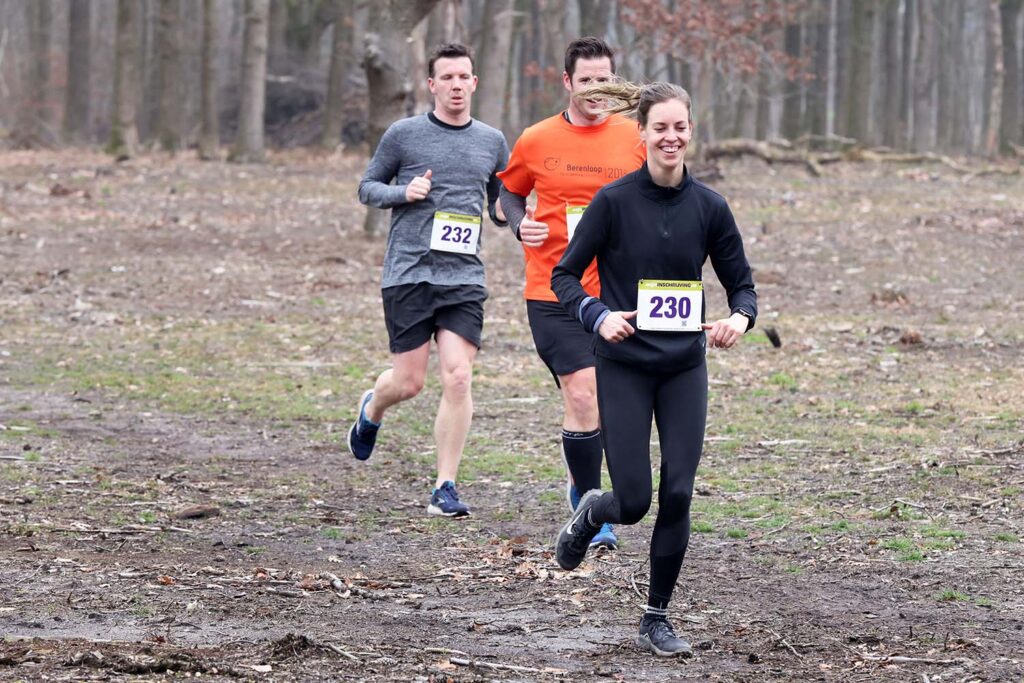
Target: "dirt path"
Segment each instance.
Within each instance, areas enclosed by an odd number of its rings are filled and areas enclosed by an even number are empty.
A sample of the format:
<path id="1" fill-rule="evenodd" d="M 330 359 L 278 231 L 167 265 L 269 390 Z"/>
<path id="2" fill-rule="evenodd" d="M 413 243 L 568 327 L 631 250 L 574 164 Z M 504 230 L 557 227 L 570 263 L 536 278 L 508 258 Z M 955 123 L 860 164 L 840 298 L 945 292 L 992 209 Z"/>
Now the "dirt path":
<path id="1" fill-rule="evenodd" d="M 557 448 L 558 402 L 546 372 L 534 355 L 517 289 L 521 268 L 516 245 L 498 230 L 485 236 L 491 300 L 474 391 L 477 411 L 459 488 L 475 516 L 458 524 L 425 516 L 433 456 L 430 434 L 437 383 L 389 417 L 378 452 L 368 464 L 353 461 L 340 443 L 356 397 L 388 360 L 376 286 L 382 243 L 361 237 L 354 188 L 363 160 L 288 155 L 265 167 L 230 167 L 152 158 L 116 167 L 99 155 L 7 154 L 0 167 L 0 680 L 78 680 L 128 677 L 293 680 L 1013 680 L 1024 677 L 1023 412 L 1024 287 L 1013 254 L 1024 253 L 1024 192 L 1018 179 L 975 178 L 969 184 L 946 170 L 835 166 L 822 180 L 753 163 L 728 166 L 722 183 L 745 234 L 762 301 L 760 328 L 775 327 L 784 345 L 775 350 L 762 332 L 752 333 L 734 353 L 712 355 L 710 424 L 694 507 L 694 537 L 673 606 L 674 622 L 699 648 L 691 660 L 665 662 L 640 653 L 632 643 L 647 578 L 645 556 L 652 520 L 619 532 L 624 545 L 568 574 L 555 568 L 549 541 L 566 514 Z M 217 514 L 185 519 L 180 514 L 202 504 Z M 715 290 L 710 310 L 725 306 Z"/>

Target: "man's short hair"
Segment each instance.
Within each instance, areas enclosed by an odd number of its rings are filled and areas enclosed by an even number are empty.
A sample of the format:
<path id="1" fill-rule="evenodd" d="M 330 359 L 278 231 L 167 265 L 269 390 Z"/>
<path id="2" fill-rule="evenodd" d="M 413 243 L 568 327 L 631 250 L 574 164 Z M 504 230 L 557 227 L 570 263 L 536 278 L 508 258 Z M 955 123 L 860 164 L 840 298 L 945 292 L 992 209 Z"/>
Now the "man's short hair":
<path id="1" fill-rule="evenodd" d="M 428 76 L 434 78 L 434 66 L 436 61 L 441 58 L 453 58 L 466 57 L 470 59 L 472 66 L 473 62 L 473 57 L 472 50 L 468 47 L 459 43 L 445 43 L 437 46 L 431 53 L 428 62 Z"/>
<path id="2" fill-rule="evenodd" d="M 577 59 L 597 59 L 603 57 L 608 57 L 611 63 L 611 71 L 615 73 L 614 53 L 605 41 L 600 38 L 592 36 L 585 36 L 572 41 L 566 49 L 564 63 L 565 71 L 571 80 L 575 70 Z"/>

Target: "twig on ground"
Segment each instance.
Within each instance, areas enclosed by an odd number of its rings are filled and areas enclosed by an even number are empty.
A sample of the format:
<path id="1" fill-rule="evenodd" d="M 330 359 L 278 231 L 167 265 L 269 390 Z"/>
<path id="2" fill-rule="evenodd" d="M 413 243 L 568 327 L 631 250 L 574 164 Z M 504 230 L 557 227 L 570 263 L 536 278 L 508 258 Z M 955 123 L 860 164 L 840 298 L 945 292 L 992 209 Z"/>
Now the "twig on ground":
<path id="1" fill-rule="evenodd" d="M 768 629 L 769 633 L 770 633 L 777 639 L 777 643 L 783 645 L 797 657 L 803 660 L 803 656 L 783 637 L 775 631 L 771 629 Z"/>
<path id="2" fill-rule="evenodd" d="M 875 509 L 876 512 L 880 512 L 884 510 L 888 510 L 893 508 L 898 504 L 919 509 L 929 509 L 926 505 L 909 501 L 899 498 L 894 498 L 893 501 Z"/>
<path id="3" fill-rule="evenodd" d="M 630 576 L 630 584 L 635 593 L 642 599 L 646 599 L 646 596 L 639 590 L 638 583 L 636 577 L 637 572 L 643 567 L 646 562 L 645 561 L 631 571 Z M 649 585 L 645 583 L 644 585 Z M 643 583 L 645 582 L 638 582 Z"/>
<path id="4" fill-rule="evenodd" d="M 328 649 L 353 661 L 359 661 L 358 657 L 351 653 L 333 644 L 329 643 L 322 643 L 322 645 Z"/>
<path id="5" fill-rule="evenodd" d="M 886 663 L 915 663 L 941 665 L 974 664 L 974 661 L 968 658 L 962 657 L 951 659 L 938 659 L 917 657 L 901 656 L 878 656 L 861 654 L 857 653 L 859 657 L 866 661 Z"/>
<path id="6" fill-rule="evenodd" d="M 459 650 L 452 649 L 448 648 L 438 647 L 430 647 L 424 649 L 424 652 L 438 654 L 452 654 L 469 656 L 469 653 Z"/>
<path id="7" fill-rule="evenodd" d="M 502 670 L 529 673 L 544 673 L 554 675 L 564 675 L 568 672 L 558 669 L 541 669 L 516 665 L 485 662 L 474 660 L 453 657 L 448 659 L 452 664 L 490 669 L 493 670 Z"/>

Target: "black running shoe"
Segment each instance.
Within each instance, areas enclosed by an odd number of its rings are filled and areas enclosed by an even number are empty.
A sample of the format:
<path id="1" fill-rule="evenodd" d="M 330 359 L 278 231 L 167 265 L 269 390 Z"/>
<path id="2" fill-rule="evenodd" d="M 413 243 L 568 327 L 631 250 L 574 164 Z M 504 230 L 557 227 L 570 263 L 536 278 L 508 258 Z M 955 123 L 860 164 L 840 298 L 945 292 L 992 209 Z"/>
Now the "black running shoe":
<path id="1" fill-rule="evenodd" d="M 594 504 L 602 494 L 601 490 L 594 489 L 584 494 L 570 519 L 562 529 L 557 537 L 555 551 L 556 560 L 561 568 L 568 571 L 576 568 L 583 560 L 591 541 L 600 530 L 600 525 L 592 525 L 589 521 L 589 513 Z"/>
<path id="2" fill-rule="evenodd" d="M 618 546 L 617 538 L 613 531 L 614 525 L 605 522 L 601 527 L 600 531 L 595 535 L 590 544 L 591 548 L 610 550 L 617 550 Z M 572 510 L 575 510 L 580 501 L 580 495 L 576 487 L 570 480 L 567 484 L 567 499 Z"/>
<path id="3" fill-rule="evenodd" d="M 671 624 L 665 617 L 645 615 L 641 620 L 637 642 L 640 647 L 648 650 L 661 657 L 684 656 L 684 657 L 692 655 L 692 647 L 687 641 L 676 636 Z"/>
<path id="4" fill-rule="evenodd" d="M 372 454 L 380 424 L 370 421 L 365 414 L 365 408 L 372 398 L 373 390 L 367 390 L 361 397 L 359 402 L 357 416 L 348 434 L 348 446 L 351 453 L 359 460 L 367 460 Z"/>

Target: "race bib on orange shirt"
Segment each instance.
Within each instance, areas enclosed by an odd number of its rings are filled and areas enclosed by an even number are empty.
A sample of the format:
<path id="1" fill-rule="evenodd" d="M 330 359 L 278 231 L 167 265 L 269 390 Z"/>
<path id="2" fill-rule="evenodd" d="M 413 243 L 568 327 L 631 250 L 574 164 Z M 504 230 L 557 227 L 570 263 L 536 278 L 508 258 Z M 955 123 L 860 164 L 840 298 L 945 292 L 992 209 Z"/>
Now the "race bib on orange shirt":
<path id="1" fill-rule="evenodd" d="M 566 220 L 568 241 L 571 241 L 577 227 L 588 205 L 578 206 L 573 206 L 566 204 Z"/>

